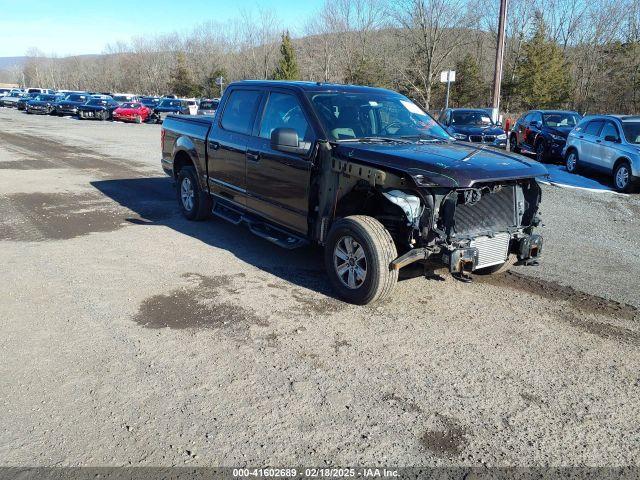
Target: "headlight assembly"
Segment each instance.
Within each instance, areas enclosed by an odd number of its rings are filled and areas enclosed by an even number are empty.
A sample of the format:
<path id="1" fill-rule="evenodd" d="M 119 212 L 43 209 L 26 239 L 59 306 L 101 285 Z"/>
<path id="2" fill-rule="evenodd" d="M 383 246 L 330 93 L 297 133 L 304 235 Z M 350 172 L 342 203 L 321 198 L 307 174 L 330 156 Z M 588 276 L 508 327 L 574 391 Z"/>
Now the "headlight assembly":
<path id="1" fill-rule="evenodd" d="M 551 138 L 555 141 L 560 142 L 565 141 L 567 140 L 563 137 L 558 135 L 552 134 L 550 134 Z"/>
<path id="2" fill-rule="evenodd" d="M 506 132 L 505 134 L 501 134 L 497 135 L 496 139 L 501 140 L 506 140 L 507 138 Z"/>
<path id="3" fill-rule="evenodd" d="M 453 135 L 455 139 L 460 140 L 466 141 L 468 138 L 468 136 L 464 134 L 456 133 L 453 134 Z"/>

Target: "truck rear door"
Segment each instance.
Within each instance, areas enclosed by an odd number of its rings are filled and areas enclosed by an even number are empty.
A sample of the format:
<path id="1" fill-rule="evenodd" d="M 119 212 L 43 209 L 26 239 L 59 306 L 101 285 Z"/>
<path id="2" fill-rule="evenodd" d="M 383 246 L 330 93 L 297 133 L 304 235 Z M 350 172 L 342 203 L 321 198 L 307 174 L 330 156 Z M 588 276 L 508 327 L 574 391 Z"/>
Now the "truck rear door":
<path id="1" fill-rule="evenodd" d="M 311 162 L 309 156 L 315 138 L 311 125 L 297 96 L 293 92 L 273 90 L 269 93 L 254 131 L 254 135 L 250 141 L 247 153 L 247 208 L 274 222 L 287 227 L 299 233 L 306 234 L 308 229 L 308 193 L 310 178 Z M 271 148 L 271 132 L 277 128 L 291 128 L 297 132 L 300 146 L 305 150 L 298 153 L 292 153 L 280 151 Z"/>
<path id="2" fill-rule="evenodd" d="M 262 97 L 262 92 L 256 89 L 236 88 L 229 92 L 223 107 L 222 114 L 216 118 L 216 122 L 210 133 L 207 144 L 208 158 L 208 179 L 210 191 L 246 207 L 246 162 L 247 146 L 254 126 L 255 116 Z"/>

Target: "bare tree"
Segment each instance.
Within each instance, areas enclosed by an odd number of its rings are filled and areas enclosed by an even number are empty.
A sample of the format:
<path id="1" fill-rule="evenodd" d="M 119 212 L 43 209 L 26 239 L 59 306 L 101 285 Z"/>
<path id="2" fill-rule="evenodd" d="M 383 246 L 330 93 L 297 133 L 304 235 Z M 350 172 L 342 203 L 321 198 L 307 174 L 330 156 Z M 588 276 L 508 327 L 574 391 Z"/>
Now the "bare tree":
<path id="1" fill-rule="evenodd" d="M 410 60 L 403 70 L 404 78 L 427 111 L 431 105 L 431 97 L 436 77 L 444 66 L 448 66 L 446 63 L 453 51 L 464 43 L 465 36 L 460 34 L 460 30 L 467 28 L 470 24 L 471 18 L 467 9 L 467 3 L 463 0 L 406 0 L 398 5 L 394 12 L 395 16 L 401 27 L 397 31 L 402 43 L 410 52 Z"/>

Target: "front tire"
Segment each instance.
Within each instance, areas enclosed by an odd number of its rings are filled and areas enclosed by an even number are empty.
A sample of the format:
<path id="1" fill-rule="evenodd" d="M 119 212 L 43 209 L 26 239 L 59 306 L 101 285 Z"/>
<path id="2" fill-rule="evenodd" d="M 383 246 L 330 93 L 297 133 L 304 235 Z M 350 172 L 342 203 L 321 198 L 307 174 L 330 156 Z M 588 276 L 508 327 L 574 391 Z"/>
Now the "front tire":
<path id="1" fill-rule="evenodd" d="M 566 168 L 568 172 L 574 174 L 578 172 L 578 154 L 576 150 L 570 150 L 567 154 L 565 161 Z"/>
<path id="2" fill-rule="evenodd" d="M 613 182 L 615 190 L 622 193 L 628 193 L 631 191 L 633 178 L 632 175 L 631 168 L 628 162 L 622 160 L 615 168 L 613 174 Z"/>
<path id="3" fill-rule="evenodd" d="M 509 151 L 515 153 L 520 153 L 520 149 L 517 144 L 517 136 L 514 134 L 510 136 L 509 145 Z"/>
<path id="4" fill-rule="evenodd" d="M 197 178 L 196 169 L 192 166 L 187 166 L 180 169 L 178 173 L 177 190 L 177 198 L 183 214 L 188 220 L 198 221 L 206 219 L 210 214 L 212 205 L 210 196 L 200 188 Z"/>
<path id="5" fill-rule="evenodd" d="M 536 160 L 540 163 L 544 163 L 546 162 L 547 154 L 547 148 L 545 142 L 541 140 L 536 144 L 536 148 L 535 152 L 536 154 Z"/>
<path id="6" fill-rule="evenodd" d="M 390 264 L 397 256 L 396 247 L 388 231 L 378 220 L 368 216 L 355 215 L 340 219 L 334 224 L 329 233 L 325 247 L 325 266 L 333 289 L 341 298 L 351 303 L 363 305 L 384 299 L 390 295 L 398 279 L 398 271 L 390 269 Z"/>

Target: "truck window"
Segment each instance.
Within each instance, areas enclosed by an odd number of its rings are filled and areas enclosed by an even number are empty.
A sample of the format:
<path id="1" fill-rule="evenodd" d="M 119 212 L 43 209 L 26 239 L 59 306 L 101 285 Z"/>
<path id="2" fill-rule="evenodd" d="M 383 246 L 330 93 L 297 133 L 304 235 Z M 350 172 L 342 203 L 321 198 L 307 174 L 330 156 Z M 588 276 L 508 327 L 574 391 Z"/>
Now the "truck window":
<path id="1" fill-rule="evenodd" d="M 225 107 L 221 120 L 222 128 L 230 131 L 247 135 L 251 134 L 253 117 L 260 99 L 260 92 L 256 91 L 242 90 L 234 90 L 230 95 Z"/>
<path id="2" fill-rule="evenodd" d="M 278 128 L 291 128 L 296 131 L 300 140 L 308 141 L 310 136 L 310 128 L 299 103 L 295 96 L 289 94 L 275 93 L 271 93 L 263 114 L 260 131 L 260 137 L 270 139 L 272 131 Z"/>

